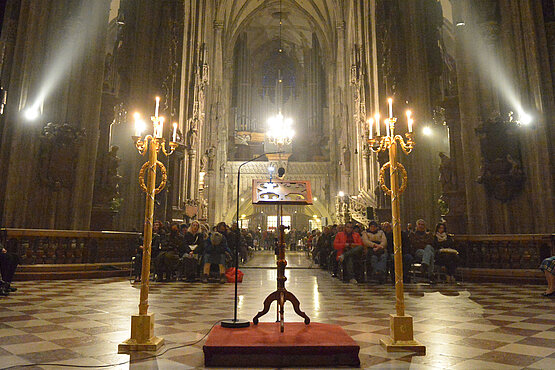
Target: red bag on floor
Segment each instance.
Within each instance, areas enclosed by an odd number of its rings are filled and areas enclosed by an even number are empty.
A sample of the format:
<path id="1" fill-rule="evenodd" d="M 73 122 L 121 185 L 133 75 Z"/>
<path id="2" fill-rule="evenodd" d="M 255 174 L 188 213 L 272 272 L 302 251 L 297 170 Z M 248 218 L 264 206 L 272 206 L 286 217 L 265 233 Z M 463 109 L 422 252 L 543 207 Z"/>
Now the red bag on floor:
<path id="1" fill-rule="evenodd" d="M 225 274 L 228 283 L 234 283 L 235 281 L 235 268 L 233 267 L 228 269 L 227 269 Z M 242 271 L 238 270 L 237 273 L 237 278 L 239 283 L 242 282 L 244 274 Z"/>

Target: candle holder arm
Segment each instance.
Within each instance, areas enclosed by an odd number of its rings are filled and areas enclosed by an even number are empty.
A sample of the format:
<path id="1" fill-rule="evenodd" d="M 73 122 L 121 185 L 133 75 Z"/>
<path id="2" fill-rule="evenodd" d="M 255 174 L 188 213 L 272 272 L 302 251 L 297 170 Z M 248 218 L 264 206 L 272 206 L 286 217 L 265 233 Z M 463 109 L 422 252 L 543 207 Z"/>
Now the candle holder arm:
<path id="1" fill-rule="evenodd" d="M 169 144 L 169 152 L 167 149 L 165 139 L 161 144 L 162 152 L 165 154 L 163 155 L 169 156 L 173 153 L 178 146 L 178 143 L 176 142 L 170 141 Z"/>
<path id="2" fill-rule="evenodd" d="M 147 136 L 144 140 L 142 137 L 138 136 L 133 136 L 133 139 L 136 147 L 139 153 L 140 154 L 144 156 L 147 152 L 148 150 L 149 140 L 149 136 Z"/>
<path id="3" fill-rule="evenodd" d="M 412 138 L 412 134 L 408 133 L 406 134 L 407 138 L 407 142 L 405 144 L 405 141 L 401 135 L 396 135 L 395 137 L 395 141 L 398 142 L 403 152 L 407 155 L 411 153 L 414 148 L 414 142 Z"/>
<path id="4" fill-rule="evenodd" d="M 385 150 L 389 147 L 390 143 L 389 142 L 390 138 L 386 136 L 384 137 L 379 137 L 375 139 L 370 139 L 369 142 L 369 147 L 372 152 L 376 153 L 381 152 Z M 376 149 L 375 146 L 376 141 L 379 141 L 379 145 Z"/>

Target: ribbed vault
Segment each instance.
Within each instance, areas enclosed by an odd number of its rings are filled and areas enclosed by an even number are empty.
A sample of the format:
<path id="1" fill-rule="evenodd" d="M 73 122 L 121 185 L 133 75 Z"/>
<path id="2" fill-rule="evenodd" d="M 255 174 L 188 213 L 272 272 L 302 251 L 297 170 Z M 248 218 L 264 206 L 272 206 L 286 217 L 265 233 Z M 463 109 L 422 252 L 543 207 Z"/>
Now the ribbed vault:
<path id="1" fill-rule="evenodd" d="M 317 34 L 318 39 L 326 54 L 334 52 L 332 45 L 335 26 L 337 22 L 339 9 L 337 0 L 282 0 L 283 29 L 282 38 L 289 44 L 300 46 L 310 46 L 313 32 Z M 277 38 L 279 33 L 279 19 L 280 4 L 279 0 L 266 1 L 252 0 L 225 0 L 218 6 L 217 19 L 224 21 L 225 39 L 234 43 L 238 35 L 247 29 L 255 31 L 256 36 L 249 40 L 249 49 L 254 50 L 264 43 Z"/>

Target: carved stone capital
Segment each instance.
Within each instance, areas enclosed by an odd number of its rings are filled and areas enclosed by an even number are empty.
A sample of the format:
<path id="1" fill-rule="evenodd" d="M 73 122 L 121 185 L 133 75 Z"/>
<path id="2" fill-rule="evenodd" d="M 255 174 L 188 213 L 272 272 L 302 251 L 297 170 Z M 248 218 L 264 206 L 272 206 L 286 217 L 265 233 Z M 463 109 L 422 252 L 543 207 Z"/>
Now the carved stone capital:
<path id="1" fill-rule="evenodd" d="M 224 27 L 224 22 L 220 20 L 215 20 L 213 23 L 213 28 L 217 31 L 221 31 Z"/>
<path id="2" fill-rule="evenodd" d="M 496 42 L 497 41 L 499 36 L 500 28 L 499 24 L 495 21 L 490 21 L 478 24 L 479 31 L 481 36 L 488 44 L 492 44 Z"/>

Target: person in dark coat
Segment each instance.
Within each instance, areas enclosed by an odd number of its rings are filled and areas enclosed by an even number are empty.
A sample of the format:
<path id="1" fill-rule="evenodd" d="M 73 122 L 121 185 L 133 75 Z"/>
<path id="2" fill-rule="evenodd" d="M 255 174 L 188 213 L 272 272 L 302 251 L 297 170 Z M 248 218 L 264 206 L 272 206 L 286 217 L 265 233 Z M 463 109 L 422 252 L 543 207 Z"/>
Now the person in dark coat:
<path id="1" fill-rule="evenodd" d="M 203 274 L 200 280 L 204 283 L 208 282 L 208 278 L 212 264 L 216 264 L 219 266 L 220 278 L 220 283 L 225 283 L 227 280 L 225 276 L 225 267 L 226 253 L 230 253 L 225 236 L 217 231 L 212 233 L 205 243 L 204 254 L 204 259 Z"/>
<path id="2" fill-rule="evenodd" d="M 157 276 L 157 281 L 168 280 L 172 277 L 172 275 L 177 269 L 179 262 L 178 250 L 180 249 L 183 242 L 183 238 L 180 233 L 178 224 L 175 223 L 170 226 L 170 232 L 164 243 L 161 245 L 161 249 L 155 260 L 155 264 Z"/>
<path id="3" fill-rule="evenodd" d="M 436 252 L 438 263 L 440 266 L 444 266 L 447 274 L 446 279 L 448 283 L 456 283 L 455 275 L 459 259 L 459 252 L 455 249 L 453 237 L 447 233 L 447 229 L 445 223 L 438 223 L 436 226 L 433 243 L 433 246 Z"/>
<path id="4" fill-rule="evenodd" d="M 6 296 L 11 292 L 15 292 L 17 289 L 11 285 L 13 277 L 16 271 L 17 267 L 20 262 L 20 256 L 16 253 L 11 253 L 0 243 L 0 271 L 1 275 L 0 284 L 0 295 Z"/>
<path id="5" fill-rule="evenodd" d="M 194 220 L 184 235 L 183 242 L 179 251 L 179 254 L 181 258 L 183 275 L 187 281 L 194 281 L 197 274 L 198 260 L 199 260 L 198 256 L 202 256 L 204 252 L 204 235 L 201 230 L 199 222 Z"/>

